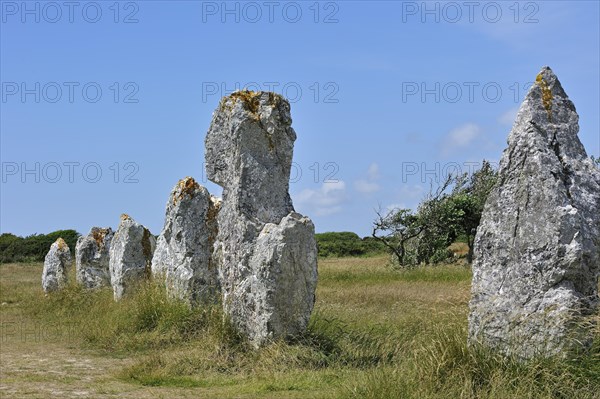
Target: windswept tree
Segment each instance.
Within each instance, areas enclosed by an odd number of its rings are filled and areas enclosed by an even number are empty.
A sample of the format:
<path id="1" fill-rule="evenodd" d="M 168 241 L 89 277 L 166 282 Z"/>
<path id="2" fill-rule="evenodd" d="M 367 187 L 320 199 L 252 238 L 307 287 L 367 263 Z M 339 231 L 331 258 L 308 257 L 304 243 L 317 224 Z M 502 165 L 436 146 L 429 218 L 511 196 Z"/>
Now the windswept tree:
<path id="1" fill-rule="evenodd" d="M 413 211 L 409 209 L 393 209 L 384 214 L 381 209 L 376 211 L 377 217 L 374 222 L 373 227 L 372 236 L 384 244 L 396 258 L 399 265 L 407 265 L 410 263 L 407 258 L 408 252 L 406 247 L 409 241 L 414 239 L 420 235 L 422 231 L 422 227 Z"/>
<path id="2" fill-rule="evenodd" d="M 496 172 L 488 161 L 483 161 L 481 168 L 472 174 L 450 175 L 434 190 L 433 186 L 414 212 L 410 209 L 393 209 L 384 214 L 381 210 L 376 211 L 377 216 L 374 221 L 372 235 L 383 243 L 396 258 L 400 266 L 412 266 L 423 263 L 434 263 L 443 261 L 453 254 L 447 248 L 460 237 L 465 239 L 469 249 L 467 257 L 468 262 L 472 261 L 474 237 L 479 224 L 485 202 L 496 181 Z"/>

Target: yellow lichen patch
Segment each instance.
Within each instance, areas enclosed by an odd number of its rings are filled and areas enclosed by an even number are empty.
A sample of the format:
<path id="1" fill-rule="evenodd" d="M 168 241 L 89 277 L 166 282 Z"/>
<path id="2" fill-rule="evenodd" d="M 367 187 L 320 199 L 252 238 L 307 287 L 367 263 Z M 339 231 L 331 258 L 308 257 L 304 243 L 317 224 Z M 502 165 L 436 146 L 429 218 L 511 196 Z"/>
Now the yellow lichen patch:
<path id="1" fill-rule="evenodd" d="M 230 97 L 234 99 L 239 99 L 244 104 L 245 108 L 253 114 L 257 114 L 259 109 L 260 103 L 260 98 L 261 92 L 257 92 L 246 90 L 236 91 L 236 92 L 232 93 Z"/>
<path id="2" fill-rule="evenodd" d="M 131 217 L 127 214 L 123 213 L 122 215 L 121 213 L 120 219 L 121 221 L 130 220 L 131 220 Z"/>
<path id="3" fill-rule="evenodd" d="M 98 248 L 103 246 L 105 237 L 108 231 L 107 229 L 97 229 L 93 230 L 92 235 L 97 244 Z"/>
<path id="4" fill-rule="evenodd" d="M 552 102 L 553 98 L 551 90 L 548 85 L 548 84 L 543 78 L 541 73 L 536 76 L 536 83 L 540 86 L 542 93 L 542 103 L 548 114 L 549 121 L 552 121 Z"/>
<path id="5" fill-rule="evenodd" d="M 63 238 L 61 238 L 59 237 L 56 241 L 57 245 L 59 250 L 62 250 L 67 248 L 67 245 Z"/>
<path id="6" fill-rule="evenodd" d="M 263 93 L 264 92 L 256 92 L 248 90 L 242 90 L 234 92 L 229 97 L 234 100 L 239 99 L 243 104 L 245 108 L 257 118 L 258 118 L 258 113 L 260 106 L 260 99 Z M 268 101 L 267 105 L 274 107 L 278 105 L 282 98 L 281 96 L 277 94 L 272 92 L 268 92 Z"/>
<path id="7" fill-rule="evenodd" d="M 175 203 L 176 202 L 182 199 L 186 194 L 193 198 L 195 190 L 199 189 L 199 185 L 194 178 L 188 176 L 188 177 L 182 179 L 177 183 L 177 187 L 176 194 L 173 199 Z"/>

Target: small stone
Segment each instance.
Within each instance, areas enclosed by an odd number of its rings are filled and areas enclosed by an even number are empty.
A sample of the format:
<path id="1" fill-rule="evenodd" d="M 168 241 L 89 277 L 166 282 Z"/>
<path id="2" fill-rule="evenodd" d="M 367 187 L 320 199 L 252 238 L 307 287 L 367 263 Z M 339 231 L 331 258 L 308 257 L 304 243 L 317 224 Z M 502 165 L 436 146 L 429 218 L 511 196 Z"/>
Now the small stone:
<path id="1" fill-rule="evenodd" d="M 551 69 L 545 66 L 541 71 L 519 110 L 500 164 L 498 183 L 487 199 L 475 240 L 472 293 L 469 321 L 469 341 L 521 358 L 560 355 L 589 348 L 593 336 L 587 322 L 598 310 L 598 276 L 600 269 L 600 173 L 588 156 L 578 137 L 578 116 L 574 107 Z"/>
<path id="2" fill-rule="evenodd" d="M 165 279 L 167 293 L 171 296 L 183 300 L 192 305 L 203 303 L 211 303 L 217 301 L 218 285 L 218 275 L 216 266 L 211 261 L 213 246 L 217 233 L 217 216 L 220 204 L 219 200 L 211 196 L 206 188 L 200 185 L 192 177 L 187 177 L 178 182 L 171 192 L 166 208 L 165 225 L 158 239 L 152 262 L 152 272 L 155 277 Z"/>
<path id="3" fill-rule="evenodd" d="M 87 236 L 82 236 L 78 239 L 75 252 L 76 264 L 76 274 L 77 282 L 87 288 L 98 288 L 106 286 L 110 286 L 110 270 L 109 265 L 111 241 L 113 237 L 114 233 L 110 227 L 106 228 L 93 227 Z"/>
<path id="4" fill-rule="evenodd" d="M 123 214 L 118 228 L 111 241 L 109 265 L 111 277 L 111 283 L 113 288 L 115 300 L 119 300 L 136 286 L 151 276 L 151 263 L 156 243 L 156 239 L 147 228 L 133 220 L 130 216 Z"/>
<path id="5" fill-rule="evenodd" d="M 51 246 L 51 247 L 45 258 L 42 276 L 42 285 L 43 289 L 46 293 L 60 290 L 66 285 L 68 278 L 68 271 L 70 268 L 72 259 L 69 247 L 62 238 L 58 238 Z"/>

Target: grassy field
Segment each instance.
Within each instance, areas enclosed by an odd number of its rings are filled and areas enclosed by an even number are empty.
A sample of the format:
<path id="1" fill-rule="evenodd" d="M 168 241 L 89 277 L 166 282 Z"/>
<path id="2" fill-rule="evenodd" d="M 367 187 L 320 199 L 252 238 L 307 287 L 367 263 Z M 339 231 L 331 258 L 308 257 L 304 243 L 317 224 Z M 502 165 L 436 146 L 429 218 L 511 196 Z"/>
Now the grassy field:
<path id="1" fill-rule="evenodd" d="M 142 287 L 136 295 L 119 303 L 113 303 L 110 289 L 86 294 L 73 284 L 60 294 L 45 297 L 41 291 L 41 264 L 0 264 L 0 397 L 13 398 L 98 398 L 103 397 L 136 398 L 504 398 L 554 398 L 575 399 L 600 398 L 600 349 L 597 344 L 589 356 L 575 361 L 556 360 L 534 361 L 524 364 L 466 347 L 466 322 L 471 274 L 469 269 L 461 265 L 438 266 L 400 272 L 388 267 L 386 257 L 326 259 L 319 262 L 318 299 L 309 332 L 289 343 L 278 342 L 256 351 L 224 323 L 218 307 L 192 311 L 182 304 L 167 301 L 161 288 L 151 283 Z"/>

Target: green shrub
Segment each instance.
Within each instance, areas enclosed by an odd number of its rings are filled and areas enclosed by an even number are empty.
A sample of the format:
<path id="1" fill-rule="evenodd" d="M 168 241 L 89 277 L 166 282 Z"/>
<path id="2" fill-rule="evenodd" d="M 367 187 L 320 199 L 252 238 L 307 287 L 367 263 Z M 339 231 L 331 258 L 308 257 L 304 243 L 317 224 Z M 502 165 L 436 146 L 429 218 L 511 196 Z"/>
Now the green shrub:
<path id="1" fill-rule="evenodd" d="M 74 255 L 75 246 L 79 235 L 78 231 L 72 230 L 60 230 L 47 234 L 34 234 L 26 237 L 22 237 L 9 233 L 0 234 L 0 263 L 23 262 L 43 261 L 51 246 L 58 238 L 63 238 Z"/>
<path id="2" fill-rule="evenodd" d="M 318 255 L 322 257 L 337 257 L 360 256 L 366 256 L 386 253 L 385 245 L 369 236 L 362 239 L 356 234 L 351 232 L 329 232 L 316 234 L 318 250 Z"/>

